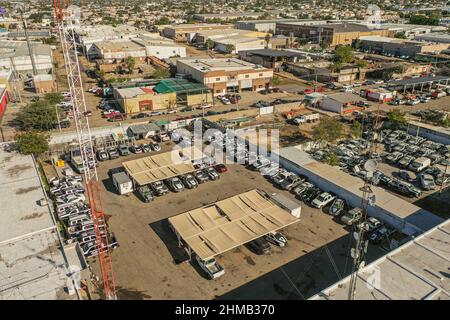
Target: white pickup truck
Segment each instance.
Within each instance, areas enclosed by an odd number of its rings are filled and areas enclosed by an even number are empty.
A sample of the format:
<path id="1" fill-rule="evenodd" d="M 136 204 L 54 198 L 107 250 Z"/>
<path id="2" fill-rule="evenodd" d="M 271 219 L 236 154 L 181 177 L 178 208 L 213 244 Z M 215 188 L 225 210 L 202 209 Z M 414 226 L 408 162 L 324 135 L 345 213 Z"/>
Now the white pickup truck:
<path id="1" fill-rule="evenodd" d="M 217 261 L 213 258 L 210 259 L 205 261 L 200 258 L 200 257 L 196 255 L 196 260 L 199 265 L 208 275 L 211 279 L 215 279 L 221 277 L 225 272 L 223 267 L 217 263 Z"/>
<path id="2" fill-rule="evenodd" d="M 314 113 L 312 114 L 302 115 L 297 117 L 292 120 L 296 125 L 298 125 L 302 123 L 310 122 L 314 122 L 318 120 L 319 120 L 320 116 L 318 113 Z"/>

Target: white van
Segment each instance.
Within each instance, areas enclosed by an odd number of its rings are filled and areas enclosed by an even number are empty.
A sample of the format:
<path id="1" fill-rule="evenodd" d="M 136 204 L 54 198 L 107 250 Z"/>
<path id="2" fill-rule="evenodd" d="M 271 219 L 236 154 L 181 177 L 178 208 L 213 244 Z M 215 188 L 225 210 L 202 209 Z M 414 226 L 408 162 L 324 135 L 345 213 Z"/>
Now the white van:
<path id="1" fill-rule="evenodd" d="M 431 159 L 424 157 L 420 157 L 416 159 L 409 165 L 409 169 L 415 172 L 420 172 L 422 171 L 431 165 Z"/>
<path id="2" fill-rule="evenodd" d="M 133 185 L 131 180 L 128 175 L 124 172 L 119 172 L 112 175 L 112 180 L 113 184 L 118 191 L 120 195 L 121 195 L 133 192 Z"/>

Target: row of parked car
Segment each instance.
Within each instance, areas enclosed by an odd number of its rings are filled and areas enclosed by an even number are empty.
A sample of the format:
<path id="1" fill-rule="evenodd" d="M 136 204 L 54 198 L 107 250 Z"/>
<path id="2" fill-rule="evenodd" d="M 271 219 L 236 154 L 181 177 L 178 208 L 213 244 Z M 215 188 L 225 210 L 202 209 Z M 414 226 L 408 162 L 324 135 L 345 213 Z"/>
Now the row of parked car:
<path id="1" fill-rule="evenodd" d="M 259 170 L 265 176 L 275 185 L 281 189 L 289 191 L 295 195 L 297 199 L 313 207 L 320 209 L 327 208 L 326 212 L 333 216 L 346 225 L 350 226 L 359 221 L 362 217 L 363 212 L 361 208 L 349 208 L 345 200 L 337 197 L 334 193 L 321 190 L 307 179 L 307 177 L 298 175 L 281 168 L 275 163 L 266 158 L 257 155 L 253 162 L 251 154 L 247 159 L 250 159 L 245 163 L 253 170 Z M 374 243 L 380 243 L 386 237 L 392 234 L 394 230 L 372 217 L 367 219 L 368 239 Z"/>
<path id="2" fill-rule="evenodd" d="M 55 178 L 50 180 L 50 192 L 56 204 L 56 211 L 59 221 L 61 221 L 65 227 L 67 237 L 69 242 L 78 241 L 83 252 L 86 257 L 98 255 L 98 248 L 94 228 L 94 223 L 92 219 L 90 207 L 86 204 L 85 190 L 82 184 L 82 176 L 73 175 L 72 169 L 64 169 L 63 172 L 65 174 L 63 178 Z M 103 245 L 106 250 L 106 242 L 111 249 L 117 247 L 118 243 L 115 237 L 112 233 L 108 233 L 104 226 L 100 226 L 100 230 L 103 234 L 105 238 Z"/>
<path id="3" fill-rule="evenodd" d="M 100 148 L 102 147 L 96 148 L 96 156 L 99 161 L 102 161 L 115 159 L 121 156 L 128 156 L 131 152 L 136 154 L 143 153 L 157 152 L 161 150 L 161 147 L 159 143 L 144 143 L 142 144 L 135 144 L 130 147 L 124 144 L 120 145 L 116 148 L 117 147 Z"/>
<path id="4" fill-rule="evenodd" d="M 155 197 L 164 195 L 169 192 L 169 190 L 176 193 L 184 191 L 186 189 L 193 189 L 198 187 L 199 185 L 208 181 L 214 181 L 220 179 L 220 174 L 227 172 L 226 166 L 222 164 L 217 164 L 217 165 L 205 167 L 205 165 L 199 165 L 197 170 L 192 173 L 177 176 L 163 180 L 150 183 L 149 185 L 140 186 L 136 188 L 136 194 L 142 201 L 147 203 L 153 201 Z"/>

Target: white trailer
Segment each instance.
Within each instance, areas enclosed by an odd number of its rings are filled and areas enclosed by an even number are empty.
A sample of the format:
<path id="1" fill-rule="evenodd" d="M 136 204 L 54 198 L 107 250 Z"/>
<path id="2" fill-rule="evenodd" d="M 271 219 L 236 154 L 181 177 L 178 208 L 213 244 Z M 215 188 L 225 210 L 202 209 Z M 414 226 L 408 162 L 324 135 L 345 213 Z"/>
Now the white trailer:
<path id="1" fill-rule="evenodd" d="M 124 172 L 119 172 L 112 175 L 112 180 L 113 184 L 119 193 L 121 195 L 133 192 L 133 184 L 131 180 L 128 175 Z"/>

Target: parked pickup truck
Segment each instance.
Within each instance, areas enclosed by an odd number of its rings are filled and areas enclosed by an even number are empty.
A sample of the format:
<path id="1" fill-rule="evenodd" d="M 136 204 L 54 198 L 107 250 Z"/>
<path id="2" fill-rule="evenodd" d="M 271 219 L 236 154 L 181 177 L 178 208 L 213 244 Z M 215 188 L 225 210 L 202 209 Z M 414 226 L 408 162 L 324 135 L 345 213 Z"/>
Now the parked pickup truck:
<path id="1" fill-rule="evenodd" d="M 340 219 L 341 221 L 342 222 L 349 226 L 353 224 L 358 220 L 361 218 L 363 213 L 361 208 L 353 208 L 353 209 L 344 214 Z"/>
<path id="2" fill-rule="evenodd" d="M 208 275 L 211 279 L 215 279 L 220 277 L 221 276 L 225 273 L 224 268 L 220 265 L 217 262 L 214 258 L 212 258 L 206 261 L 202 260 L 199 256 L 196 255 L 196 260 L 199 265 Z"/>

